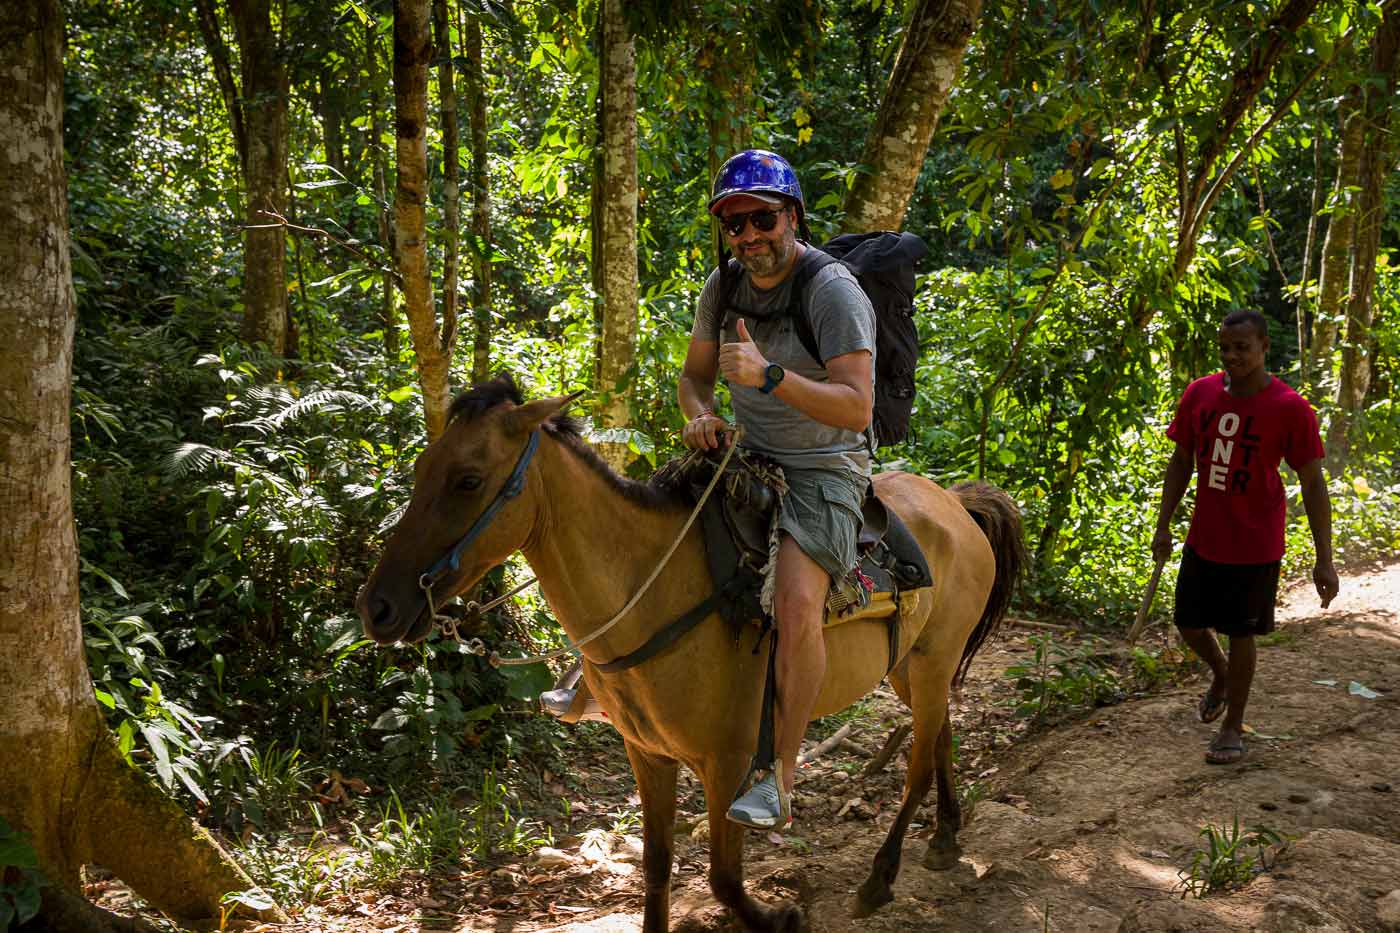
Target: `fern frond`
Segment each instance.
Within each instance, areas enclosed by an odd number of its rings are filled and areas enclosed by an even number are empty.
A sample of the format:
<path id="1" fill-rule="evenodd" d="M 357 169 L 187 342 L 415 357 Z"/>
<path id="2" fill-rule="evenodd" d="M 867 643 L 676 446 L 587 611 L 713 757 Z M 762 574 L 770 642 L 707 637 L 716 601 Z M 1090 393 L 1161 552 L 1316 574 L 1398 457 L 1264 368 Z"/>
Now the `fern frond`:
<path id="1" fill-rule="evenodd" d="M 190 474 L 202 472 L 213 467 L 236 461 L 235 457 L 226 451 L 199 443 L 188 442 L 179 445 L 163 458 L 161 466 L 167 476 L 178 479 Z"/>

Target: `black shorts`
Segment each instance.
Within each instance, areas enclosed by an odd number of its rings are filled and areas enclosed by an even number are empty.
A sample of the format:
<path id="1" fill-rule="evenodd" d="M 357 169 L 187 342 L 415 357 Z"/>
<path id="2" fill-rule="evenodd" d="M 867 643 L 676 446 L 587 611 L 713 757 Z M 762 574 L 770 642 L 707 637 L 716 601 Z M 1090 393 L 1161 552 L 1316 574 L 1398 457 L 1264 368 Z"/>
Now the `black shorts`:
<path id="1" fill-rule="evenodd" d="M 1214 562 L 1201 557 L 1189 546 L 1185 546 L 1177 580 L 1175 602 L 1175 625 L 1185 629 L 1211 629 L 1229 636 L 1264 635 L 1274 630 L 1274 613 L 1280 569 L 1279 561 L 1262 564 L 1228 564 Z"/>

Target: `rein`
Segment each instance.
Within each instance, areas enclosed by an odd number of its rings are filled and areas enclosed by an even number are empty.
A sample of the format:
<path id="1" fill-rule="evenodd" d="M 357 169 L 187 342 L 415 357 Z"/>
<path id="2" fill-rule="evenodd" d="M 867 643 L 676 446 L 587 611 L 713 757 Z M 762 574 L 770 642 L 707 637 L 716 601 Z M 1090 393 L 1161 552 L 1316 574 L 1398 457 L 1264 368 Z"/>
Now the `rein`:
<path id="1" fill-rule="evenodd" d="M 493 650 L 488 655 L 484 642 L 478 637 L 466 643 L 467 653 L 487 656 L 492 667 L 527 665 L 555 659 L 579 650 L 611 629 L 633 608 L 654 583 L 701 512 L 737 449 L 742 435 L 742 428 L 735 428 L 728 449 L 685 523 L 648 578 L 619 611 L 608 621 L 586 636 L 551 652 L 519 658 L 505 658 Z M 433 620 L 441 625 L 445 635 L 458 639 L 455 620 L 438 614 L 431 595 L 431 586 L 445 574 L 441 567 L 457 568 L 462 550 L 476 537 L 505 502 L 519 493 L 523 487 L 524 471 L 538 443 L 538 431 L 536 431 L 506 485 L 497 497 L 452 551 L 438 562 L 420 578 L 419 584 L 427 597 L 429 611 Z M 533 578 L 508 594 L 479 609 L 483 611 L 503 602 L 535 582 Z"/>

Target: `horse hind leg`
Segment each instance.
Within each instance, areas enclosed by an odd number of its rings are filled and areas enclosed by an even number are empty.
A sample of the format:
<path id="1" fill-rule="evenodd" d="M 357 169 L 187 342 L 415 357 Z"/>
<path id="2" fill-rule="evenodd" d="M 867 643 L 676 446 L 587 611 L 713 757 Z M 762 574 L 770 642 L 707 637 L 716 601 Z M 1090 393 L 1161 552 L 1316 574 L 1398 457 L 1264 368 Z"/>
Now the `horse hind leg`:
<path id="1" fill-rule="evenodd" d="M 738 778 L 728 781 L 705 781 L 710 835 L 710 860 L 709 885 L 715 897 L 746 929 L 768 933 L 804 933 L 809 929 L 805 913 L 797 904 L 766 905 L 751 896 L 745 889 L 743 871 L 743 855 L 745 828 L 727 819 L 726 812 Z"/>
<path id="2" fill-rule="evenodd" d="M 916 715 L 914 723 L 914 737 L 911 749 L 902 804 L 884 842 L 875 856 L 870 874 L 859 890 L 852 913 L 857 919 L 868 916 L 893 899 L 892 885 L 899 872 L 903 842 L 909 825 L 933 782 L 934 762 L 934 736 L 932 729 L 937 725 L 932 716 L 921 717 Z M 940 714 L 946 718 L 946 707 Z"/>
<path id="3" fill-rule="evenodd" d="M 935 833 L 930 840 L 923 862 L 926 868 L 939 871 L 952 869 L 958 862 L 962 853 L 956 838 L 962 822 L 953 769 L 951 716 L 945 714 L 943 725 L 939 733 L 935 753 L 937 794 L 937 824 Z"/>

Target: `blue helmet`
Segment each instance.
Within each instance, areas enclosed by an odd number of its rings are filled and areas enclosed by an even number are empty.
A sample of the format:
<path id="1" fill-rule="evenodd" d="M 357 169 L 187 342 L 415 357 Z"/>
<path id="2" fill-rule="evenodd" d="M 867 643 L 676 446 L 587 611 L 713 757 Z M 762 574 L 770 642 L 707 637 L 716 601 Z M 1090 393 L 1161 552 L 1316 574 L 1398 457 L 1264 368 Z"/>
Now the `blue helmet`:
<path id="1" fill-rule="evenodd" d="M 775 195 L 794 200 L 797 206 L 799 219 L 805 214 L 805 203 L 796 174 L 792 167 L 782 156 L 767 150 L 749 149 L 734 155 L 721 166 L 714 180 L 712 192 L 707 208 L 713 215 L 723 200 L 734 195 Z"/>

